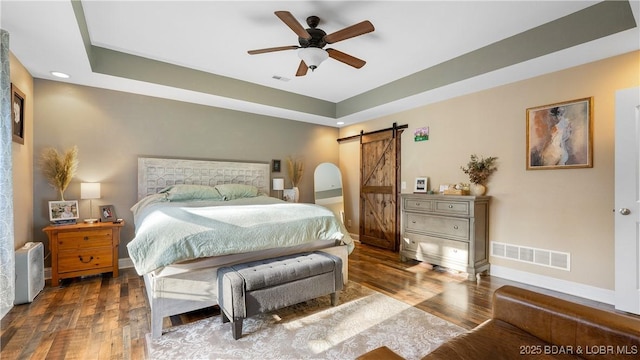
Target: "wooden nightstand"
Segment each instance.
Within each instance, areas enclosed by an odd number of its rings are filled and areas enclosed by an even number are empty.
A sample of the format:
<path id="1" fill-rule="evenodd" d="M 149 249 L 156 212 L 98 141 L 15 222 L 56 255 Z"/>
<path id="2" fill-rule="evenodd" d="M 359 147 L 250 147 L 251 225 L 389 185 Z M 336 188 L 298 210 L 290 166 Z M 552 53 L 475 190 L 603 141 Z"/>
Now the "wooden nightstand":
<path id="1" fill-rule="evenodd" d="M 42 230 L 48 234 L 51 256 L 51 286 L 58 286 L 60 279 L 88 275 L 92 275 L 107 272 L 112 272 L 114 277 L 118 277 L 118 251 L 120 240 L 120 229 L 124 226 L 124 222 L 118 223 L 105 223 L 100 222 L 91 224 L 82 223 L 74 225 L 48 226 Z"/>

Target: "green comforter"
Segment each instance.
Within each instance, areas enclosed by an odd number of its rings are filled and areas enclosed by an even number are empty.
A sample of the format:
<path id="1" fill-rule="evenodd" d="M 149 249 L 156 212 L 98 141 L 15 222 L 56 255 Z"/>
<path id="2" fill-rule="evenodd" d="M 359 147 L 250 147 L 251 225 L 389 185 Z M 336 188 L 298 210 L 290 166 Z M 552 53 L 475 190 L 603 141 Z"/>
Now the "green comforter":
<path id="1" fill-rule="evenodd" d="M 262 196 L 225 201 L 209 201 L 169 202 L 160 197 L 150 197 L 132 207 L 136 229 L 135 238 L 126 246 L 138 274 L 142 275 L 173 263 L 204 257 L 241 253 L 274 248 L 294 246 L 318 239 L 332 241 L 340 240 L 349 247 L 349 253 L 353 248 L 353 242 L 343 225 L 330 210 L 316 204 L 289 203 L 273 198 Z"/>

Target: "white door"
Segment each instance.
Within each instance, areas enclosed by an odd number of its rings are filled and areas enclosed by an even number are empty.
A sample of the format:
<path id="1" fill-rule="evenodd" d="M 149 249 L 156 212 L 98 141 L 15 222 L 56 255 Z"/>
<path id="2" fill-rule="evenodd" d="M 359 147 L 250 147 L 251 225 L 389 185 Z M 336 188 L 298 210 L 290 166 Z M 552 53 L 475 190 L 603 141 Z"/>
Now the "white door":
<path id="1" fill-rule="evenodd" d="M 615 164 L 615 293 L 615 308 L 630 313 L 640 314 L 640 169 L 640 87 L 617 91 L 616 96 Z"/>

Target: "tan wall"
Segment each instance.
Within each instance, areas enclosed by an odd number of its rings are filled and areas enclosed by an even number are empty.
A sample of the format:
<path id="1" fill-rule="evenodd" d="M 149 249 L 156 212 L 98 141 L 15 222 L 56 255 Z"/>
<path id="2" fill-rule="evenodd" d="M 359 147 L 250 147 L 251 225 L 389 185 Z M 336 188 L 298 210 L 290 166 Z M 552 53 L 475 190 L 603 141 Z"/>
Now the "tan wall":
<path id="1" fill-rule="evenodd" d="M 513 269 L 607 289 L 614 289 L 614 115 L 615 90 L 640 85 L 640 52 L 634 52 L 562 71 L 448 100 L 341 129 L 341 137 L 392 126 L 394 122 L 410 125 L 402 136 L 402 178 L 407 184 L 406 192 L 412 192 L 415 177 L 429 176 L 431 188 L 443 183 L 469 182 L 459 167 L 467 163 L 470 154 L 498 157 L 498 169 L 488 184 L 488 195 L 492 196 L 490 228 L 490 240 L 571 253 L 571 271 L 559 270 L 492 257 L 490 263 Z M 526 108 L 592 96 L 594 103 L 594 167 L 589 169 L 527 171 L 525 154 Z M 340 144 L 340 167 L 344 176 L 346 199 L 346 220 L 352 220 L 351 232 L 358 233 L 359 142 L 351 141 Z M 430 139 L 425 142 L 414 142 L 412 134 L 415 128 L 430 126 Z"/>
<path id="2" fill-rule="evenodd" d="M 157 156 L 269 162 L 273 159 L 281 159 L 283 172 L 272 175 L 286 178 L 286 156 L 302 156 L 306 169 L 300 186 L 301 202 L 313 202 L 313 169 L 322 162 L 338 163 L 338 129 L 329 127 L 156 98 L 38 79 L 35 83 L 36 100 L 35 105 L 36 114 L 34 139 L 36 160 L 45 147 L 55 147 L 61 152 L 76 144 L 79 149 L 79 171 L 65 193 L 65 200 L 80 199 L 80 182 L 100 182 L 102 199 L 93 201 L 95 207 L 100 204 L 114 204 L 117 215 L 127 222 L 122 234 L 120 258 L 128 257 L 125 244 L 134 236 L 133 220 L 129 209 L 137 200 L 137 156 Z M 37 165 L 34 169 L 34 203 L 35 229 L 39 241 L 47 241 L 40 229 L 48 223 L 47 210 L 49 200 L 56 200 L 56 191 L 46 183 Z M 89 217 L 89 200 L 79 200 L 80 218 Z M 286 179 L 284 187 L 291 188 L 291 183 Z"/>
<path id="3" fill-rule="evenodd" d="M 26 69 L 12 53 L 10 53 L 10 72 L 11 82 L 21 90 L 25 95 L 25 139 L 24 144 L 12 142 L 13 172 L 13 182 L 14 198 L 13 202 L 14 210 L 14 244 L 16 249 L 22 247 L 26 242 L 34 240 L 33 227 L 33 149 L 34 100 L 33 91 L 34 82 L 32 77 Z"/>

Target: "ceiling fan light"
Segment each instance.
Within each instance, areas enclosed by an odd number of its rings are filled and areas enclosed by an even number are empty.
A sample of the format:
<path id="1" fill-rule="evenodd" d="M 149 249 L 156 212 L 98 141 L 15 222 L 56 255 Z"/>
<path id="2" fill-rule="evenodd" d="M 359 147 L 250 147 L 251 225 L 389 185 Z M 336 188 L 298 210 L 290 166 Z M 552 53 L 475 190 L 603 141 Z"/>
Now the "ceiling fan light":
<path id="1" fill-rule="evenodd" d="M 329 57 L 328 53 L 324 50 L 319 48 L 313 47 L 308 47 L 306 48 L 302 48 L 298 50 L 298 55 L 300 59 L 304 61 L 307 66 L 313 71 L 316 68 L 325 60 Z"/>

